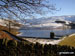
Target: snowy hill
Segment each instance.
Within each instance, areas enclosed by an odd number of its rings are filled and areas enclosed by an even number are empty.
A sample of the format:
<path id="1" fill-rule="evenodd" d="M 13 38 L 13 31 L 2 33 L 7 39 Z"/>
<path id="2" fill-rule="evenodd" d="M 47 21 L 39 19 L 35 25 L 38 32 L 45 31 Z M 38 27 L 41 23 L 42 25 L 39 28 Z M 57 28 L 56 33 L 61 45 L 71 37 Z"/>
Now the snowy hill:
<path id="1" fill-rule="evenodd" d="M 53 22 L 57 20 L 62 21 L 70 21 L 75 22 L 75 16 L 74 15 L 72 16 L 56 16 L 45 18 L 44 17 L 37 19 L 28 19 L 25 21 L 33 24 L 36 24 L 47 23 Z"/>
<path id="2" fill-rule="evenodd" d="M 6 21 L 2 19 L 0 19 L 0 25 L 5 26 L 6 26 L 6 23 L 5 25 Z"/>
<path id="3" fill-rule="evenodd" d="M 63 24 L 57 23 L 55 21 L 65 21 L 67 25 L 68 23 L 70 23 L 70 22 L 75 22 L 75 16 L 73 15 L 72 16 L 53 16 L 53 17 L 44 18 L 44 17 L 38 19 L 26 19 L 26 24 L 28 24 L 29 27 L 29 24 L 30 24 L 30 27 L 32 25 L 33 27 L 49 27 L 49 26 L 53 26 L 54 27 L 55 26 L 55 27 L 60 27 L 63 26 Z M 28 23 L 30 23 L 28 24 Z"/>
<path id="4" fill-rule="evenodd" d="M 1 26 L 5 26 L 8 27 L 9 25 L 9 21 L 11 22 L 10 25 L 11 23 L 11 28 L 17 28 L 18 29 L 23 25 L 21 24 L 15 20 L 4 19 L 0 19 L 0 24 Z"/>

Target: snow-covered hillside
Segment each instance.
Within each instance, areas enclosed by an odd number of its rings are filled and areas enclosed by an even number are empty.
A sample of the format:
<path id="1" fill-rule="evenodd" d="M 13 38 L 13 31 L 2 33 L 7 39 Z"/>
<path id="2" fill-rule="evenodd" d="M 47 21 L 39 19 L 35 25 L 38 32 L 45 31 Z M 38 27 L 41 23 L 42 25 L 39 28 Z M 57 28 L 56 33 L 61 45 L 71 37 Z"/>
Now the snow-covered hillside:
<path id="1" fill-rule="evenodd" d="M 45 18 L 44 17 L 37 19 L 27 19 L 26 22 L 29 23 L 35 24 L 48 23 L 53 22 L 57 20 L 62 21 L 70 21 L 75 22 L 75 16 L 74 15 L 72 16 L 56 16 Z"/>
<path id="2" fill-rule="evenodd" d="M 32 27 L 62 27 L 63 25 L 64 24 L 52 23 L 46 23 L 42 24 L 32 25 Z"/>
<path id="3" fill-rule="evenodd" d="M 67 25 L 68 24 L 71 22 L 75 22 L 75 16 L 74 15 L 72 16 L 56 16 L 45 18 L 44 17 L 37 19 L 26 19 L 26 24 L 30 23 L 30 25 L 32 25 L 34 27 L 45 27 L 52 26 L 55 27 L 53 26 L 58 27 L 63 26 L 63 24 L 55 23 L 55 21 L 65 21 Z M 29 26 L 29 25 L 28 24 L 28 26 Z"/>
<path id="4" fill-rule="evenodd" d="M 6 26 L 5 22 L 6 23 L 3 19 L 0 19 L 0 25 L 5 26 Z"/>
<path id="5" fill-rule="evenodd" d="M 11 22 L 11 28 L 14 28 L 19 29 L 20 28 L 22 24 L 21 24 L 18 22 L 14 20 L 10 20 L 5 19 L 0 19 L 0 25 L 2 26 L 6 26 L 7 28 L 9 24 L 9 20 Z"/>
<path id="6" fill-rule="evenodd" d="M 56 23 L 55 21 L 65 21 L 66 23 L 67 24 L 71 22 L 75 22 L 75 16 L 73 15 L 69 16 L 71 15 L 67 16 L 54 16 L 45 18 L 45 17 L 40 18 L 36 19 L 37 18 L 33 19 L 26 19 L 25 22 L 20 21 L 22 20 L 17 20 L 19 23 L 23 23 L 21 24 L 26 26 L 24 27 L 51 27 L 49 26 L 53 27 L 51 26 L 56 27 L 62 27 L 64 25 L 60 23 Z M 4 24 L 8 22 L 3 21 L 5 20 L 0 19 L 0 25 L 2 25 L 7 26 Z"/>

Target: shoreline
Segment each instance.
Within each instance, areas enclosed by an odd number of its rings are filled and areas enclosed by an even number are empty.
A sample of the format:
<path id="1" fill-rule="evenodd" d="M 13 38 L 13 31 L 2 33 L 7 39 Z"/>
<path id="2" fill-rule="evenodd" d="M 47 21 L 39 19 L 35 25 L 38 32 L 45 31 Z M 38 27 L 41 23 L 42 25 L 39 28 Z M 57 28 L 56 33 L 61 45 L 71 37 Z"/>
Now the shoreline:
<path id="1" fill-rule="evenodd" d="M 28 40 L 28 41 L 33 43 L 37 43 L 37 42 L 41 44 L 50 44 L 54 45 L 60 43 L 58 42 L 62 40 L 58 39 L 54 39 L 46 38 L 24 38 L 22 39 Z"/>
<path id="2" fill-rule="evenodd" d="M 48 38 L 42 37 L 31 37 L 23 36 L 19 36 L 17 37 L 25 38 L 29 38 L 40 39 L 52 39 L 52 38 Z M 53 38 L 53 39 L 53 40 L 57 40 L 61 38 L 60 37 L 58 38 Z"/>
<path id="3" fill-rule="evenodd" d="M 32 38 L 28 37 L 30 38 L 26 37 L 22 39 L 28 40 L 28 41 L 33 43 L 37 43 L 37 42 L 41 44 L 48 44 L 57 45 L 60 41 L 64 40 L 67 36 L 65 36 L 58 39 L 54 39 L 46 38 Z M 75 35 L 75 33 L 71 34 L 67 37 Z"/>

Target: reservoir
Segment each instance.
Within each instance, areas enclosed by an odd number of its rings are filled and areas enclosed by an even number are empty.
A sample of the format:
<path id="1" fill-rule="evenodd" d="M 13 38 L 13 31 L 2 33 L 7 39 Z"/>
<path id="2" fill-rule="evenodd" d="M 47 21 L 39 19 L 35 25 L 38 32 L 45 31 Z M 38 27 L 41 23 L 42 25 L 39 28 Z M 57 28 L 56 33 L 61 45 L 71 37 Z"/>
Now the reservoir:
<path id="1" fill-rule="evenodd" d="M 57 36 L 64 36 L 75 33 L 75 29 L 66 29 L 62 30 L 64 29 L 60 29 L 48 30 L 40 30 L 34 29 L 36 30 L 28 29 L 29 30 L 25 29 L 26 30 L 22 29 L 24 30 L 20 30 L 18 31 L 22 33 L 17 36 L 24 36 L 31 37 L 35 37 L 46 38 L 50 38 L 50 32 L 54 32 L 56 36 L 54 37 L 56 38 L 60 38 Z"/>

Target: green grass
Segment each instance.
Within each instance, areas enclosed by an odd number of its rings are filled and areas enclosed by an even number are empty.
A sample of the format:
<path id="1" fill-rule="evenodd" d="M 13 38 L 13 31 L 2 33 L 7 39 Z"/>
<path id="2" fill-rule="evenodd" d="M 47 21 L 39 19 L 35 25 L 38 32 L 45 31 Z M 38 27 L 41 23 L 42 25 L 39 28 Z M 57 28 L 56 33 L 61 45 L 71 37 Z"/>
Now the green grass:
<path id="1" fill-rule="evenodd" d="M 63 38 L 65 39 L 61 41 L 58 45 L 62 45 L 60 46 L 64 45 L 71 46 L 71 47 L 75 47 L 75 35 L 71 35 L 73 36 L 69 36 L 65 38 Z"/>

